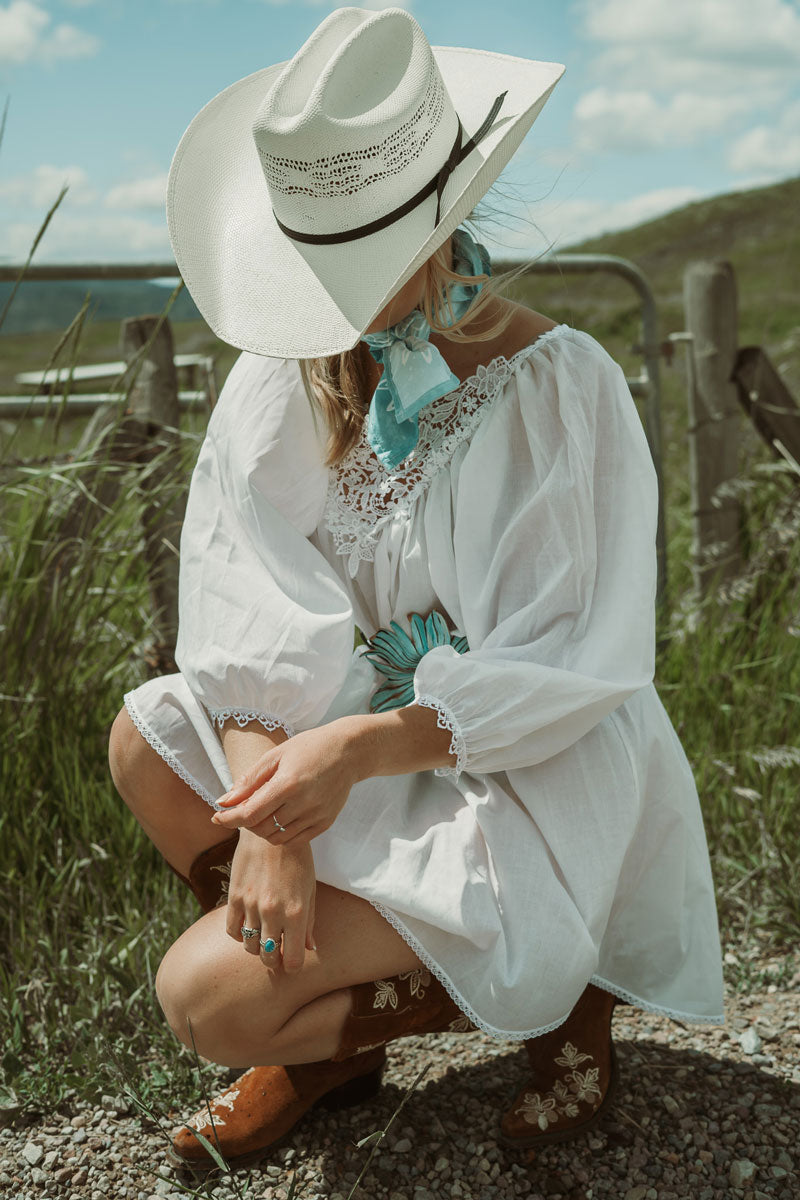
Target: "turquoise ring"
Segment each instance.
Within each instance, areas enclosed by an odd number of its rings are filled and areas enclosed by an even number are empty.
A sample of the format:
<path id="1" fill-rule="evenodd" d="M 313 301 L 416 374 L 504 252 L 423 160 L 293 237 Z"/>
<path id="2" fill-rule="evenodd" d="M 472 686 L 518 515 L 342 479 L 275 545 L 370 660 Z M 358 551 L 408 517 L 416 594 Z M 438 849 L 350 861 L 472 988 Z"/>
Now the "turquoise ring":
<path id="1" fill-rule="evenodd" d="M 276 943 L 274 939 L 270 937 L 263 941 L 260 941 L 260 945 L 262 950 L 267 953 L 273 952 L 276 948 Z"/>

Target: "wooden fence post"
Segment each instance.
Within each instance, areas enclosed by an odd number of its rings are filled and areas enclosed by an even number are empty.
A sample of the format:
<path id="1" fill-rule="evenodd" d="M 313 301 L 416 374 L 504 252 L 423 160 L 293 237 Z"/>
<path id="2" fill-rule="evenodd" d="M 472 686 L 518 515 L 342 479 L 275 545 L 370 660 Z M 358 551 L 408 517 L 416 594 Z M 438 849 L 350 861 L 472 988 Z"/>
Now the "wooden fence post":
<path id="1" fill-rule="evenodd" d="M 736 281 L 730 262 L 697 262 L 688 268 L 683 279 L 686 328 L 690 334 L 689 409 L 689 443 L 692 508 L 694 521 L 693 576 L 696 593 L 703 598 L 718 584 L 736 574 L 740 565 L 739 525 L 740 507 L 737 497 L 716 490 L 738 474 L 738 437 L 741 412 L 732 376 L 738 348 L 738 323 Z"/>
<path id="2" fill-rule="evenodd" d="M 175 670 L 174 658 L 178 621 L 178 548 L 185 507 L 185 493 L 176 491 L 176 483 L 180 477 L 179 404 L 172 332 L 168 320 L 149 315 L 125 319 L 121 326 L 120 344 L 123 357 L 128 364 L 147 347 L 138 367 L 127 410 L 133 422 L 139 425 L 144 436 L 139 459 L 147 468 L 142 475 L 142 487 L 150 499 L 143 511 L 143 528 L 147 566 L 157 639 L 148 654 L 149 665 L 156 674 Z"/>

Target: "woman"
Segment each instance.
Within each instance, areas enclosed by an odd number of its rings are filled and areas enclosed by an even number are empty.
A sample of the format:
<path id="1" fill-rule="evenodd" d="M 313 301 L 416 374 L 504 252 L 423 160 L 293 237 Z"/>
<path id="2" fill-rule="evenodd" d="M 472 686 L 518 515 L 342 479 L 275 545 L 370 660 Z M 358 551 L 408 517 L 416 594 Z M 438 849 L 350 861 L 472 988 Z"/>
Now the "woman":
<path id="1" fill-rule="evenodd" d="M 180 672 L 132 691 L 112 733 L 111 764 L 117 788 L 168 861 L 208 910 L 166 953 L 155 986 L 175 1035 L 212 1060 L 249 1070 L 212 1104 L 222 1153 L 240 1163 L 266 1152 L 313 1103 L 350 1104 L 378 1087 L 387 1041 L 411 1032 L 480 1028 L 495 1037 L 526 1041 L 532 1073 L 501 1122 L 505 1142 L 526 1147 L 582 1132 L 603 1113 L 617 1076 L 609 1028 L 618 999 L 689 1020 L 721 1020 L 721 976 L 715 906 L 697 793 L 685 755 L 653 686 L 657 477 L 624 375 L 592 338 L 497 296 L 486 253 L 461 225 L 521 142 L 563 68 L 489 53 L 432 47 L 405 11 L 336 10 L 291 60 L 239 81 L 204 108 L 186 131 L 171 167 L 167 209 L 172 244 L 185 282 L 215 333 L 244 351 L 229 374 L 194 473 L 181 545 Z M 211 1165 L 193 1130 L 213 1136 L 204 1110 L 173 1135 L 175 1161 Z"/>

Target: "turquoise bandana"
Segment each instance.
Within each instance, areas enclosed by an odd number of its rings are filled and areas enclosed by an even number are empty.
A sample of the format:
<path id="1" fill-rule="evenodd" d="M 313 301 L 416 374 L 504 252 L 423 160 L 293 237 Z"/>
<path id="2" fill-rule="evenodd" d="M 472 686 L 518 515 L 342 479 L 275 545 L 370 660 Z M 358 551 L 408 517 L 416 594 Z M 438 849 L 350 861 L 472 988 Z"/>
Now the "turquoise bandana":
<path id="1" fill-rule="evenodd" d="M 450 370 L 441 354 L 428 340 L 431 330 L 422 312 L 416 308 L 399 323 L 386 330 L 362 336 L 376 362 L 383 365 L 383 373 L 371 401 L 366 426 L 369 444 L 385 468 L 391 470 L 400 464 L 417 445 L 419 434 L 418 414 L 423 407 L 459 386 L 460 381 Z M 453 233 L 453 270 L 460 275 L 492 274 L 488 252 L 460 227 Z M 455 321 L 463 316 L 484 284 L 453 285 L 450 294 Z"/>

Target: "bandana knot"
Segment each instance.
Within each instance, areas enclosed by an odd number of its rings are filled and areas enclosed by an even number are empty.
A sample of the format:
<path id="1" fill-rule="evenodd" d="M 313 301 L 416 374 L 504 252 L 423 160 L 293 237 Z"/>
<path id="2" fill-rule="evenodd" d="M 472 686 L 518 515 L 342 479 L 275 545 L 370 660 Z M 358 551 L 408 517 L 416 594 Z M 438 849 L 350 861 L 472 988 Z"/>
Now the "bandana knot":
<path id="1" fill-rule="evenodd" d="M 395 325 L 385 330 L 362 336 L 376 362 L 383 366 L 383 373 L 371 401 L 366 426 L 368 442 L 387 471 L 395 468 L 415 449 L 419 436 L 418 414 L 423 407 L 459 387 L 460 380 L 451 371 L 441 354 L 429 341 L 431 328 L 423 313 L 417 308 Z M 453 270 L 460 275 L 491 274 L 490 258 L 484 247 L 475 242 L 465 230 L 457 229 L 453 235 Z M 484 284 L 454 285 L 449 292 L 455 322 L 463 316 Z"/>

